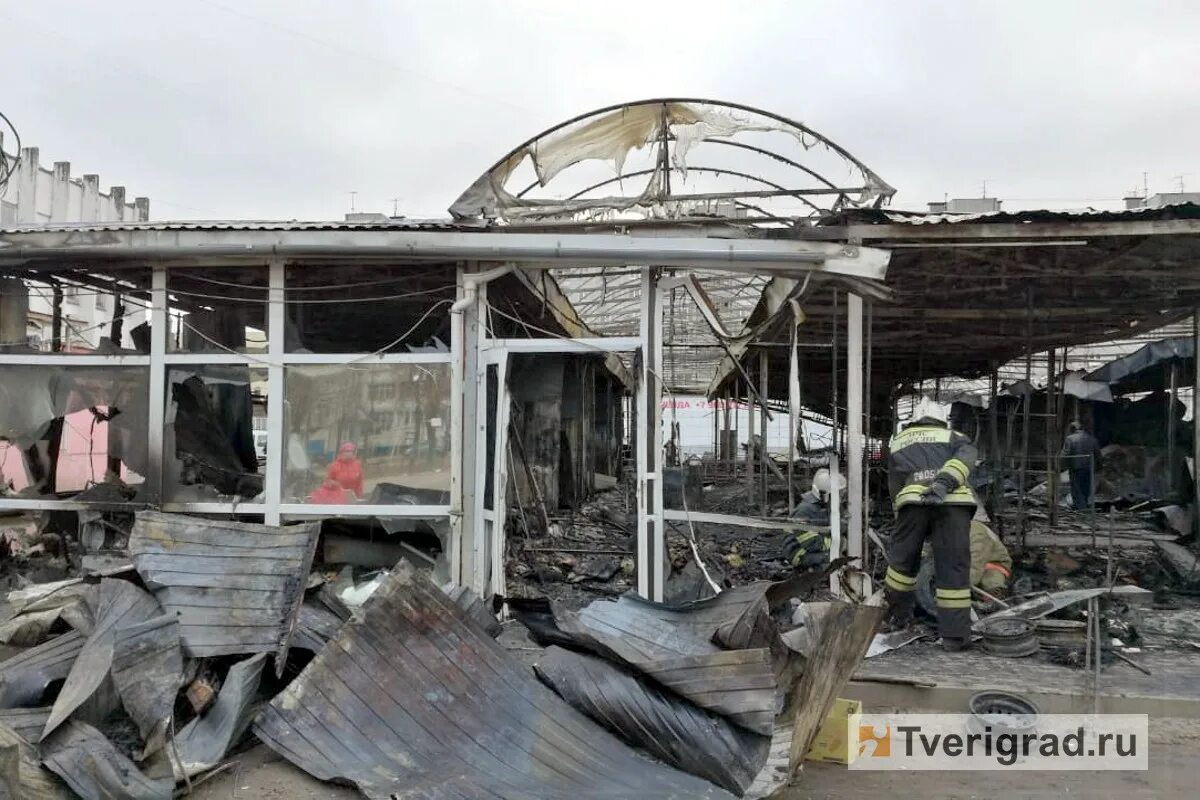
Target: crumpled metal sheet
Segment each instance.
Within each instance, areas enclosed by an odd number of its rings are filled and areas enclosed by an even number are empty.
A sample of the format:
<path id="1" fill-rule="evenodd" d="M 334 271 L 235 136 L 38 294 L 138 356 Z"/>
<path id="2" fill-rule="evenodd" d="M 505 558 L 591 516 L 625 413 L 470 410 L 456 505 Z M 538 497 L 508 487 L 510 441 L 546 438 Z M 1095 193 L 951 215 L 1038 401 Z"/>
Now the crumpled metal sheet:
<path id="1" fill-rule="evenodd" d="M 1112 361 L 1086 375 L 1084 380 L 1111 385 L 1118 394 L 1164 388 L 1166 371 L 1164 367 L 1171 362 L 1188 365 L 1196 359 L 1193 336 L 1168 338 L 1148 343 L 1132 353 Z"/>
<path id="2" fill-rule="evenodd" d="M 36 706 L 40 701 L 45 690 L 52 681 L 66 678 L 84 645 L 85 637 L 77 631 L 70 631 L 0 663 L 0 707 L 6 708 Z"/>
<path id="3" fill-rule="evenodd" d="M 86 723 L 71 720 L 43 744 L 44 766 L 62 778 L 78 796 L 86 800 L 171 800 L 175 784 L 174 778 L 168 773 L 164 776 L 149 777 L 141 771 L 112 744 L 102 733 Z"/>
<path id="4" fill-rule="evenodd" d="M 110 675 L 112 665 L 115 639 L 120 629 L 143 622 L 162 613 L 158 604 L 151 595 L 128 581 L 116 579 L 103 579 L 99 585 L 95 615 L 95 626 L 72 665 L 63 687 L 55 701 L 41 738 L 45 738 L 96 692 Z"/>
<path id="5" fill-rule="evenodd" d="M 724 650 L 713 641 L 718 632 L 738 641 L 750 642 L 758 631 L 771 630 L 762 622 L 747 619 L 766 614 L 766 595 L 773 584 L 757 582 L 723 592 L 715 597 L 678 606 L 666 606 L 626 594 L 614 601 L 597 600 L 578 612 L 555 609 L 549 620 L 544 613 L 531 620 L 519 603 L 513 610 L 543 644 L 559 644 L 586 649 L 631 667 L 697 705 L 759 734 L 770 735 L 783 701 L 776 678 L 776 668 L 770 646 Z"/>
<path id="6" fill-rule="evenodd" d="M 49 706 L 37 708 L 16 708 L 0 710 L 0 725 L 9 728 L 28 743 L 38 740 L 51 711 Z"/>
<path id="7" fill-rule="evenodd" d="M 42 768 L 35 749 L 27 740 L 5 724 L 0 723 L 0 800 L 71 800 L 73 794 L 48 772 Z"/>
<path id="8" fill-rule="evenodd" d="M 544 800 L 589 800 L 593 798 L 728 798 L 729 793 L 700 779 L 644 759 L 561 700 L 492 639 L 483 634 L 443 592 L 403 562 L 292 684 L 266 707 L 253 727 L 260 740 L 318 779 L 349 781 L 370 798 L 540 798 Z"/>
<path id="9" fill-rule="evenodd" d="M 722 717 L 709 713 L 671 693 L 664 692 L 648 681 L 603 659 L 553 646 L 548 649 L 535 667 L 537 674 L 571 705 L 634 746 L 642 748 L 671 766 L 704 778 L 741 796 L 752 783 L 765 762 L 771 739 L 742 729 Z"/>
<path id="10" fill-rule="evenodd" d="M 258 654 L 233 665 L 230 669 L 214 704 L 204 715 L 193 720 L 177 733 L 173 743 L 174 751 L 178 753 L 178 762 L 171 758 L 177 779 L 182 780 L 181 768 L 191 777 L 218 765 L 232 746 L 246 733 L 257 710 L 259 685 L 267 654 Z"/>
<path id="11" fill-rule="evenodd" d="M 194 657 L 275 652 L 276 673 L 280 676 L 303 597 L 320 530 L 320 522 L 278 528 L 270 526 L 152 512 L 138 512 L 128 547 L 138 572 L 167 612 L 178 615 L 184 653 Z"/>
<path id="12" fill-rule="evenodd" d="M 163 615 L 117 630 L 114 639 L 111 671 L 114 684 L 125 710 L 138 726 L 144 743 L 143 756 L 156 751 L 163 745 L 173 712 L 174 703 L 182 681 L 183 663 L 177 619 L 172 615 Z"/>
<path id="13" fill-rule="evenodd" d="M 89 633 L 93 622 L 89 608 L 95 601 L 95 586 L 74 579 L 55 583 L 36 585 L 8 594 L 4 612 L 0 614 L 0 642 L 18 646 L 34 646 L 44 641 L 50 628 L 61 618 L 74 628 L 85 634 Z"/>
<path id="14" fill-rule="evenodd" d="M 306 599 L 300 609 L 296 626 L 290 645 L 316 653 L 331 639 L 336 636 L 345 620 L 322 603 Z"/>
<path id="15" fill-rule="evenodd" d="M 479 626 L 485 633 L 493 638 L 498 637 L 503 629 L 499 621 L 483 600 L 469 587 L 450 583 L 443 586 L 443 590 L 451 600 L 463 610 L 465 615 Z"/>

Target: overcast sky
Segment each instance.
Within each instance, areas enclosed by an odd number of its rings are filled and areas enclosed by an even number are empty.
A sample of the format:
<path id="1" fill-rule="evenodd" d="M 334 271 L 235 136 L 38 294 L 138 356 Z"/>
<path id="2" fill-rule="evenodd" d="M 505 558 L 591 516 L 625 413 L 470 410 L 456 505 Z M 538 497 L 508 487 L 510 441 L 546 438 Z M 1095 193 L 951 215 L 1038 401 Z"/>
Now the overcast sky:
<path id="1" fill-rule="evenodd" d="M 69 159 L 74 173 L 98 172 L 104 187 L 117 182 L 150 199 L 153 218 L 342 218 L 356 190 L 358 210 L 391 212 L 394 200 L 409 216 L 441 216 L 458 193 L 505 151 L 547 126 L 597 106 L 656 96 L 701 96 L 743 102 L 798 119 L 849 149 L 899 190 L 893 205 L 918 208 L 942 196 L 978 196 L 983 182 L 1010 207 L 1113 206 L 1148 173 L 1151 192 L 1200 188 L 1200 2 L 1017 0 L 1005 2 L 598 2 L 407 2 L 380 0 L 0 0 L 0 24 L 6 32 L 0 54 L 0 109 L 17 125 L 26 145 L 40 146 L 42 163 Z"/>

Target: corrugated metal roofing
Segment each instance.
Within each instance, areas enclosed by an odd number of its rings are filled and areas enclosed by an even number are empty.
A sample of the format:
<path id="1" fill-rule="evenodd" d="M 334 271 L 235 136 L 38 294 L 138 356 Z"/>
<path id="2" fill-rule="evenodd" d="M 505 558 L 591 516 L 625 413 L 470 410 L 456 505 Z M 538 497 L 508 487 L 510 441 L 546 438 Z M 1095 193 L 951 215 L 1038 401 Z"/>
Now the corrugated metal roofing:
<path id="1" fill-rule="evenodd" d="M 1200 206 L 1191 202 L 1153 208 L 1107 210 L 1090 208 L 1063 210 L 1040 209 L 973 213 L 937 213 L 884 209 L 851 209 L 822 221 L 822 225 L 865 224 L 895 224 L 918 225 L 978 223 L 1020 223 L 1084 221 L 1089 222 L 1200 219 Z"/>
<path id="2" fill-rule="evenodd" d="M 234 231 L 312 231 L 327 230 L 350 231 L 360 230 L 375 231 L 438 231 L 493 230 L 482 224 L 462 223 L 451 220 L 390 219 L 385 221 L 356 222 L 336 221 L 302 221 L 220 220 L 129 222 L 79 223 L 67 224 L 25 224 L 0 228 L 0 234 L 11 233 L 32 233 L 54 231 L 69 231 L 92 232 L 198 230 L 203 231 L 221 230 Z"/>

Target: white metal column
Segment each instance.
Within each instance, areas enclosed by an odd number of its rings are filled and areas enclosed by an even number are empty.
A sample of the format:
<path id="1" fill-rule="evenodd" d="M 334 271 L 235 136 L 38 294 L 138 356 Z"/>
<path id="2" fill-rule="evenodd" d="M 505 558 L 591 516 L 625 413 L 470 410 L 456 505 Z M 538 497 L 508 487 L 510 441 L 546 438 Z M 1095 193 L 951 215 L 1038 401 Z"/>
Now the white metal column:
<path id="1" fill-rule="evenodd" d="M 861 570 L 864 565 L 864 531 L 865 501 L 863 463 L 865 445 L 863 421 L 863 302 L 860 296 L 852 293 L 848 295 L 847 314 L 847 341 L 846 364 L 847 388 L 847 445 L 848 502 L 847 555 L 858 560 L 857 567 Z M 855 589 L 861 592 L 867 587 L 855 585 Z"/>
<path id="2" fill-rule="evenodd" d="M 467 349 L 465 345 L 465 312 L 451 311 L 450 351 L 451 355 L 450 406 L 450 444 L 451 448 L 450 471 L 450 523 L 449 560 L 450 580 L 461 585 L 465 585 L 462 569 L 462 546 L 466 516 L 464 498 L 464 445 L 466 438 L 464 434 L 464 365 Z M 465 271 L 461 265 L 456 269 L 456 302 L 465 296 L 463 276 Z"/>
<path id="3" fill-rule="evenodd" d="M 166 392 L 166 365 L 165 360 L 168 337 L 167 269 L 157 265 L 152 271 L 150 325 L 150 360 L 147 446 L 147 473 L 145 477 L 150 502 L 156 505 L 163 503 L 164 463 L 164 435 Z"/>
<path id="4" fill-rule="evenodd" d="M 269 525 L 281 525 L 280 505 L 282 501 L 282 487 L 286 447 L 284 426 L 285 406 L 285 378 L 283 360 L 285 349 L 286 309 L 285 300 L 285 263 L 281 260 L 274 260 L 269 263 L 268 288 L 267 352 L 268 356 L 267 405 L 267 456 L 264 493 L 265 505 L 264 522 Z"/>
<path id="5" fill-rule="evenodd" d="M 640 333 L 642 342 L 641 369 L 639 376 L 637 426 L 635 442 L 637 455 L 637 573 L 639 594 L 651 600 L 662 601 L 665 577 L 663 516 L 661 402 L 663 391 L 661 377 L 662 351 L 662 305 L 656 267 L 643 267 L 641 281 Z"/>
<path id="6" fill-rule="evenodd" d="M 487 284 L 482 284 L 476 290 L 476 299 L 467 313 L 474 317 L 468 324 L 474 327 L 475 357 L 471 366 L 473 371 L 464 374 L 473 376 L 474 409 L 470 418 L 473 424 L 467 435 L 472 436 L 474 441 L 472 460 L 467 462 L 473 466 L 473 479 L 469 495 L 473 509 L 474 524 L 469 528 L 472 533 L 469 551 L 471 559 L 470 586 L 482 597 L 486 597 L 490 574 L 490 535 L 494 526 L 486 513 L 485 504 L 485 492 L 487 472 L 492 466 L 487 459 L 487 374 L 488 364 L 485 351 L 488 335 L 486 328 Z M 464 556 L 468 552 L 464 543 Z"/>
<path id="7" fill-rule="evenodd" d="M 490 590 L 491 594 L 507 596 L 505 564 L 507 508 L 508 454 L 508 433 L 511 405 L 507 384 L 509 356 L 505 355 L 496 359 L 497 379 L 497 391 L 494 456 L 491 468 L 493 472 L 493 485 L 492 506 L 493 522 L 491 530 L 491 573 Z"/>

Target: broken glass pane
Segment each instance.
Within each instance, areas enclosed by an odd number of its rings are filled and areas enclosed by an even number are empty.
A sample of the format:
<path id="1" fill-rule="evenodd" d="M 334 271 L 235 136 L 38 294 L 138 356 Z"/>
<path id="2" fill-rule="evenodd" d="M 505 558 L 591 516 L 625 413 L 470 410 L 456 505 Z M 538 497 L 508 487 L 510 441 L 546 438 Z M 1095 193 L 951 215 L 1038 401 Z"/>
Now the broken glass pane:
<path id="1" fill-rule="evenodd" d="M 250 501 L 261 498 L 266 461 L 266 397 L 267 369 L 237 365 L 207 365 L 203 366 L 173 366 L 168 371 L 164 442 L 164 492 L 166 500 L 178 502 Z"/>
<path id="2" fill-rule="evenodd" d="M 268 297 L 268 270 L 266 266 L 212 268 L 172 268 L 168 274 L 171 317 L 171 326 L 168 344 L 168 351 L 191 353 L 214 352 L 261 353 L 266 351 L 266 336 Z"/>
<path id="3" fill-rule="evenodd" d="M 288 353 L 448 352 L 450 322 L 449 307 L 455 296 L 456 266 L 452 264 L 411 264 L 401 267 L 370 264 L 366 265 L 294 265 L 287 268 L 285 287 L 287 309 L 284 345 Z"/>
<path id="4" fill-rule="evenodd" d="M 365 503 L 393 503 L 392 495 L 443 497 L 449 488 L 450 364 L 386 364 L 290 366 L 285 371 L 285 449 L 283 501 L 322 504 Z"/>
<path id="5" fill-rule="evenodd" d="M 49 355 L 110 354 L 148 352 L 148 337 L 144 340 L 145 348 L 138 349 L 135 329 L 144 328 L 149 318 L 149 271 L 142 269 L 123 269 L 107 273 L 87 271 L 60 271 L 44 279 L 0 278 L 0 349 L 9 353 L 36 353 Z M 56 304 L 59 310 L 58 326 L 54 321 Z"/>
<path id="6" fill-rule="evenodd" d="M 6 496 L 51 499 L 66 497 L 96 484 L 108 483 L 127 488 L 130 498 L 146 472 L 148 367 L 105 367 L 0 364 L 0 490 Z"/>

